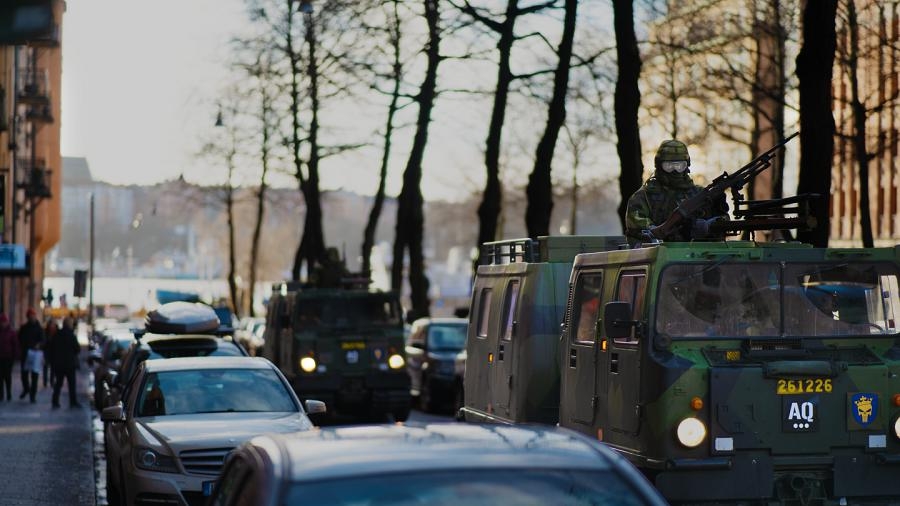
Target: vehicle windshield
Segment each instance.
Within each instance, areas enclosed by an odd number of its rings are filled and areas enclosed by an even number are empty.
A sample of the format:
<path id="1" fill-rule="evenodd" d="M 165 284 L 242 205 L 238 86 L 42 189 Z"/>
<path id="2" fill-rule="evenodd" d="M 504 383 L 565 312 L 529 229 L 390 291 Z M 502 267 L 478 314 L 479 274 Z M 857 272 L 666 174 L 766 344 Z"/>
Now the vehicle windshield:
<path id="1" fill-rule="evenodd" d="M 349 297 L 331 298 L 319 297 L 315 299 L 298 299 L 296 305 L 297 316 L 295 321 L 298 328 L 322 326 L 357 326 L 401 325 L 401 316 L 399 306 L 395 300 L 382 297 Z"/>
<path id="2" fill-rule="evenodd" d="M 363 506 L 427 504 L 431 506 L 486 505 L 548 505 L 555 504 L 600 506 L 605 505 L 640 505 L 646 503 L 614 472 L 559 470 L 485 469 L 467 471 L 453 470 L 398 474 L 385 474 L 352 478 L 352 486 L 347 486 L 348 480 L 323 480 L 310 483 L 296 483 L 291 486 L 284 504 L 318 504 Z"/>
<path id="3" fill-rule="evenodd" d="M 715 262 L 704 264 L 677 264 L 666 267 L 660 280 L 655 325 L 656 331 L 671 337 L 788 337 L 867 336 L 875 334 L 896 334 L 900 309 L 900 294 L 895 266 L 885 263 L 730 263 Z"/>
<path id="4" fill-rule="evenodd" d="M 465 349 L 466 345 L 467 326 L 464 324 L 430 324 L 427 337 L 428 343 L 428 349 L 435 351 L 447 350 L 448 351 L 457 351 Z"/>
<path id="5" fill-rule="evenodd" d="M 199 369 L 153 373 L 147 375 L 138 398 L 135 416 L 139 417 L 228 412 L 295 412 L 299 410 L 286 386 L 274 370 L 266 369 Z"/>

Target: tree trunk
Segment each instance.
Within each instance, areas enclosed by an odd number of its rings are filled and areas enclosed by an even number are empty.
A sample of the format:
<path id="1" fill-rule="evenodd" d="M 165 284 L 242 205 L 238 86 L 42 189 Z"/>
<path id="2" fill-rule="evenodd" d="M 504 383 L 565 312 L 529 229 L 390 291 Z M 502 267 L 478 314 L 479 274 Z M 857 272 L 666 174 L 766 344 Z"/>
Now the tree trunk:
<path id="1" fill-rule="evenodd" d="M 294 272 L 299 279 L 300 265 L 305 262 L 307 269 L 307 273 L 311 273 L 315 264 L 324 258 L 325 246 L 322 222 L 321 202 L 318 167 L 320 158 L 318 140 L 319 123 L 318 118 L 319 107 L 318 70 L 318 63 L 316 56 L 315 22 L 312 13 L 306 13 L 306 42 L 308 49 L 308 60 L 307 73 L 310 81 L 309 88 L 311 116 L 307 142 L 310 146 L 309 160 L 307 162 L 307 174 L 305 183 L 302 188 L 306 204 L 306 213 L 302 237 L 295 258 Z"/>
<path id="2" fill-rule="evenodd" d="M 638 83 L 642 66 L 633 21 L 633 0 L 614 0 L 613 5 L 617 49 L 618 73 L 615 91 L 614 105 L 617 136 L 617 150 L 621 166 L 619 182 L 621 199 L 618 209 L 618 214 L 623 231 L 628 198 L 642 185 L 643 167 L 641 160 L 641 144 L 638 123 L 638 111 L 641 99 Z"/>
<path id="3" fill-rule="evenodd" d="M 849 54 L 847 63 L 849 74 L 849 81 L 851 96 L 851 109 L 853 114 L 854 130 L 853 142 L 854 153 L 858 168 L 860 227 L 863 247 L 868 248 L 874 247 L 874 242 L 870 208 L 869 181 L 869 163 L 871 158 L 866 146 L 867 132 L 866 126 L 867 114 L 865 106 L 862 102 L 859 93 L 858 67 L 859 63 L 859 29 L 856 11 L 855 0 L 847 0 L 848 14 L 848 27 L 850 38 Z"/>
<path id="4" fill-rule="evenodd" d="M 262 132 L 260 184 L 256 196 L 256 217 L 251 242 L 248 289 L 250 302 L 247 314 L 256 316 L 253 300 L 258 273 L 259 253 L 262 229 L 264 221 L 265 209 L 265 200 L 267 189 L 267 175 L 269 167 L 270 141 L 271 134 L 269 122 L 269 116 L 272 111 L 271 99 L 265 87 L 267 84 L 264 80 L 261 85 L 261 114 Z"/>
<path id="5" fill-rule="evenodd" d="M 302 170 L 303 164 L 301 153 L 300 121 L 299 117 L 300 101 L 298 77 L 301 71 L 300 64 L 300 58 L 293 46 L 293 8 L 294 0 L 285 0 L 287 4 L 286 50 L 291 69 L 290 91 L 291 135 L 290 139 L 292 160 L 294 167 L 294 176 L 298 183 L 298 187 L 306 203 L 308 215 L 309 203 L 306 189 L 307 183 L 306 178 Z M 292 280 L 299 281 L 302 267 L 302 240 L 301 247 L 297 248 L 292 268 Z"/>
<path id="6" fill-rule="evenodd" d="M 827 247 L 830 229 L 830 197 L 832 176 L 831 171 L 833 159 L 835 124 L 832 112 L 832 84 L 833 66 L 836 44 L 835 18 L 838 0 L 808 0 L 803 10 L 803 42 L 796 64 L 800 96 L 801 151 L 798 193 L 816 193 L 821 197 L 811 203 L 811 213 L 819 221 L 815 230 L 798 232 L 798 239 L 818 247 Z"/>
<path id="7" fill-rule="evenodd" d="M 229 260 L 228 271 L 228 280 L 229 293 L 231 301 L 231 309 L 234 314 L 240 316 L 241 313 L 239 305 L 238 289 L 236 281 L 236 237 L 234 210 L 234 197 L 235 189 L 233 185 L 233 179 L 235 167 L 234 157 L 235 158 L 234 138 L 232 137 L 231 141 L 232 145 L 228 153 L 227 164 L 227 178 L 225 190 L 225 199 L 227 220 L 228 236 L 228 256 Z"/>
<path id="8" fill-rule="evenodd" d="M 560 129 L 565 121 L 569 74 L 577 14 L 578 0 L 566 0 L 563 33 L 557 53 L 559 58 L 554 77 L 554 89 L 548 110 L 548 118 L 545 130 L 536 150 L 534 169 L 530 175 L 526 191 L 528 199 L 525 218 L 528 237 L 533 238 L 549 234 L 553 204 L 551 171 L 554 152 Z"/>
<path id="9" fill-rule="evenodd" d="M 478 251 L 476 261 L 476 267 L 480 259 L 481 245 L 497 239 L 497 227 L 498 217 L 502 211 L 502 191 L 499 173 L 499 164 L 502 136 L 510 85 L 513 77 L 510 65 L 510 57 L 514 39 L 515 22 L 518 15 L 518 0 L 508 0 L 504 21 L 496 26 L 499 28 L 497 81 L 486 143 L 485 154 L 486 182 L 482 200 L 478 208 L 479 229 L 476 247 Z"/>
<path id="10" fill-rule="evenodd" d="M 420 184 L 422 175 L 422 160 L 427 142 L 430 119 L 436 95 L 437 75 L 438 66 L 441 60 L 440 47 L 441 36 L 439 27 L 440 15 L 438 0 L 424 0 L 425 9 L 424 16 L 428 25 L 429 39 L 425 49 L 427 60 L 425 76 L 417 97 L 419 107 L 416 131 L 404 173 L 402 190 L 398 199 L 398 207 L 392 271 L 392 288 L 400 293 L 402 286 L 402 275 L 405 250 L 409 251 L 409 277 L 412 307 L 411 312 L 412 319 L 430 315 L 430 302 L 427 295 L 429 284 L 425 271 L 424 258 L 422 249 L 424 221 L 423 200 Z"/>
<path id="11" fill-rule="evenodd" d="M 362 271 L 368 275 L 371 275 L 371 253 L 373 248 L 378 221 L 384 205 L 387 172 L 390 158 L 394 125 L 394 118 L 397 112 L 403 73 L 401 58 L 401 36 L 400 19 L 398 11 L 398 0 L 393 0 L 393 16 L 391 30 L 391 45 L 393 53 L 392 75 L 393 83 L 385 130 L 383 151 L 379 177 L 379 183 L 365 229 L 362 247 Z"/>

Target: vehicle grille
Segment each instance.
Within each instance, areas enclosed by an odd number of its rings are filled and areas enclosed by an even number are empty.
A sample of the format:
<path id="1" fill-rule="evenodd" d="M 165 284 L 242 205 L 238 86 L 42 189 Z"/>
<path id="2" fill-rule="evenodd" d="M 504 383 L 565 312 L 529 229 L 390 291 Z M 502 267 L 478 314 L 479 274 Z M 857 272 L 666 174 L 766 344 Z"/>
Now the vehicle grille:
<path id="1" fill-rule="evenodd" d="M 141 493 L 136 496 L 135 503 L 136 506 L 178 506 L 182 503 L 176 495 L 153 493 Z"/>
<path id="2" fill-rule="evenodd" d="M 186 472 L 192 474 L 213 475 L 217 475 L 221 472 L 226 455 L 234 448 L 212 448 L 214 449 L 190 450 L 181 452 L 179 456 Z"/>

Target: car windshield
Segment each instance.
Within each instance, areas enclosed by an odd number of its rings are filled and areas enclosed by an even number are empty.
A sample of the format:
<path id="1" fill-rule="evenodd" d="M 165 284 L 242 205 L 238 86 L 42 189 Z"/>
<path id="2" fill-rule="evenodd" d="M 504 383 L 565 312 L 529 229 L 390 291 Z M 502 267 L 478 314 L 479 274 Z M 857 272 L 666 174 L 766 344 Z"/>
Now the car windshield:
<path id="1" fill-rule="evenodd" d="M 401 325 L 401 316 L 399 306 L 395 300 L 382 297 L 351 297 L 331 298 L 319 297 L 315 299 L 297 299 L 297 315 L 295 320 L 297 327 L 334 326 L 342 327 L 347 326 L 372 325 Z"/>
<path id="2" fill-rule="evenodd" d="M 296 483 L 291 486 L 284 504 L 318 504 L 363 506 L 427 504 L 431 506 L 486 505 L 546 505 L 555 504 L 600 506 L 605 505 L 640 505 L 646 502 L 616 474 L 611 472 L 563 470 L 482 469 L 467 471 L 452 470 L 399 474 L 388 474 L 352 478 L 352 486 L 347 486 L 348 480 L 323 480 L 310 483 Z"/>
<path id="3" fill-rule="evenodd" d="M 428 349 L 436 351 L 444 350 L 455 351 L 465 349 L 466 343 L 467 326 L 464 324 L 430 324 L 428 331 Z"/>
<path id="4" fill-rule="evenodd" d="M 137 403 L 136 417 L 228 412 L 295 412 L 299 410 L 286 386 L 274 370 L 266 369 L 233 369 L 205 369 L 161 372 L 148 374 L 143 384 Z"/>
<path id="5" fill-rule="evenodd" d="M 175 341 L 152 343 L 149 345 L 150 353 L 147 359 L 209 356 L 241 356 L 245 354 L 233 343 L 228 341 L 210 339 L 194 340 L 180 339 Z"/>
<path id="6" fill-rule="evenodd" d="M 657 332 L 673 337 L 784 337 L 867 336 L 875 334 L 897 334 L 900 305 L 896 269 L 891 264 L 858 262 L 850 263 L 718 263 L 704 264 L 676 264 L 665 268 L 660 280 L 655 324 Z"/>

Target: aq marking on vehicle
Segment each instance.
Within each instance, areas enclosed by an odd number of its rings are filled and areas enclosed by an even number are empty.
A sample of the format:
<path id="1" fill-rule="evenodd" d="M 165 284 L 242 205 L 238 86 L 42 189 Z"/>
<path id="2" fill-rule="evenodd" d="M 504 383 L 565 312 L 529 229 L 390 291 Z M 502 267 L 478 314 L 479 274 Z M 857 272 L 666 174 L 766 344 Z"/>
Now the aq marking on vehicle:
<path id="1" fill-rule="evenodd" d="M 783 411 L 782 430 L 786 432 L 813 432 L 818 430 L 818 412 L 819 396 L 793 396 L 783 398 Z"/>

